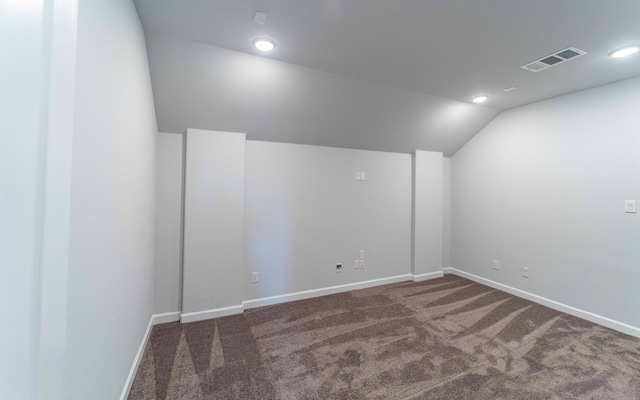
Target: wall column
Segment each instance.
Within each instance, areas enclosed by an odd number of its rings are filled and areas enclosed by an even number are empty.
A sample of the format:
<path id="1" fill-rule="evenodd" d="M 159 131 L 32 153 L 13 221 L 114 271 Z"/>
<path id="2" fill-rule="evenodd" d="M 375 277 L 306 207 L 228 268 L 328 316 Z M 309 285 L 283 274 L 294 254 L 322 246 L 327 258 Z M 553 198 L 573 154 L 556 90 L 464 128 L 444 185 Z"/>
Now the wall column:
<path id="1" fill-rule="evenodd" d="M 443 153 L 417 150 L 413 153 L 413 165 L 412 240 L 412 273 L 416 281 L 429 279 L 442 274 L 443 260 Z"/>
<path id="2" fill-rule="evenodd" d="M 186 143 L 184 242 L 183 302 L 181 322 L 189 322 L 239 313 L 243 312 L 242 299 L 242 277 L 244 266 L 244 179 L 245 157 L 245 134 L 188 129 Z"/>

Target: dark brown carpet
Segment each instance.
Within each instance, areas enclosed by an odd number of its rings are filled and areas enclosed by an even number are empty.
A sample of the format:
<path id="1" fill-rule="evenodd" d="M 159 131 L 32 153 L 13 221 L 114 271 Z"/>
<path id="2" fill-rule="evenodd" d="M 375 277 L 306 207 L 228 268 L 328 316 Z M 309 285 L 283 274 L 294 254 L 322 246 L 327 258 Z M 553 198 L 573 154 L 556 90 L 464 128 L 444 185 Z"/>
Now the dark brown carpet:
<path id="1" fill-rule="evenodd" d="M 419 283 L 407 282 L 249 310 L 240 315 L 187 324 L 173 323 L 155 326 L 128 399 L 296 399 L 587 399 L 640 399 L 640 340 L 456 276 L 448 275 L 443 278 Z"/>

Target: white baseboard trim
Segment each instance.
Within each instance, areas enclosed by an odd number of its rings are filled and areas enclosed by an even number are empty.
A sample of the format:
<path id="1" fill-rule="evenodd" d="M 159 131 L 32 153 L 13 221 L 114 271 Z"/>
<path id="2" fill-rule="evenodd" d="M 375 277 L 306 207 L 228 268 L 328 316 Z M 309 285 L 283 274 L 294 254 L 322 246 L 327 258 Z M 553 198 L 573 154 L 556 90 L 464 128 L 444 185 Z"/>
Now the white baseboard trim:
<path id="1" fill-rule="evenodd" d="M 180 321 L 183 323 L 187 323 L 216 318 L 238 314 L 242 313 L 244 309 L 243 305 L 236 305 L 234 306 L 224 307 L 220 308 L 202 311 L 197 312 L 185 313 L 180 314 Z"/>
<path id="2" fill-rule="evenodd" d="M 151 316 L 138 351 L 135 357 L 131 368 L 127 378 L 121 395 L 119 400 L 127 400 L 135 377 L 140 363 L 145 349 L 150 336 L 154 320 L 154 316 Z"/>
<path id="3" fill-rule="evenodd" d="M 444 271 L 439 271 L 437 272 L 426 273 L 424 274 L 412 275 L 412 279 L 414 282 L 418 282 L 439 278 L 444 276 Z"/>
<path id="4" fill-rule="evenodd" d="M 287 302 L 301 300 L 316 297 L 372 287 L 382 285 L 406 281 L 412 280 L 413 275 L 409 274 L 395 276 L 341 285 L 297 292 L 274 296 L 243 301 L 244 308 L 247 309 L 282 303 Z"/>
<path id="5" fill-rule="evenodd" d="M 433 272 L 420 275 L 406 274 L 346 284 L 291 293 L 243 301 L 242 305 L 233 306 L 197 312 L 187 313 L 180 314 L 179 320 L 184 323 L 199 321 L 242 313 L 246 309 L 254 308 L 317 297 L 383 285 L 407 281 L 413 281 L 418 282 L 438 278 L 444 276 L 443 272 Z M 158 317 L 171 318 L 175 313 L 159 314 Z M 172 320 L 157 322 L 158 323 L 169 322 L 174 321 Z"/>
<path id="6" fill-rule="evenodd" d="M 521 297 L 556 310 L 578 317 L 623 333 L 640 338 L 640 328 L 633 326 L 596 314 L 586 311 L 561 303 L 506 285 L 466 272 L 453 268 L 444 268 L 444 274 L 452 274 L 498 289 L 516 296 Z"/>
<path id="7" fill-rule="evenodd" d="M 154 325 L 172 322 L 180 321 L 180 314 L 182 314 L 178 311 L 176 312 L 170 312 L 152 315 L 153 326 Z"/>
<path id="8" fill-rule="evenodd" d="M 128 396 L 152 330 L 153 325 L 178 321 L 186 323 L 233 315 L 242 313 L 246 309 L 253 308 L 333 294 L 383 285 L 407 281 L 422 281 L 443 277 L 443 272 L 433 272 L 419 275 L 407 274 L 335 286 L 304 291 L 244 301 L 242 305 L 238 305 L 191 313 L 171 312 L 152 315 L 126 381 L 120 400 L 126 400 Z"/>

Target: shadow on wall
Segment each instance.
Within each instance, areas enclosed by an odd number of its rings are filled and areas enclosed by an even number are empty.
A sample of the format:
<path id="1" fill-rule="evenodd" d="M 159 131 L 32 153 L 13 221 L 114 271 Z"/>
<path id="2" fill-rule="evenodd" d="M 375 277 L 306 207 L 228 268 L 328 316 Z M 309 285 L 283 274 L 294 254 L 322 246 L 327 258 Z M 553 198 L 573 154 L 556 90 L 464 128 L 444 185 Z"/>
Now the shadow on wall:
<path id="1" fill-rule="evenodd" d="M 293 262 L 293 247 L 295 243 L 292 216 L 292 193 L 284 183 L 265 180 L 260 180 L 254 184 L 262 186 L 257 190 L 266 195 L 258 200 L 260 204 L 259 206 L 251 202 L 245 202 L 245 272 L 246 282 L 244 299 L 268 297 L 274 293 L 290 293 L 294 291 L 292 277 L 295 273 Z M 252 271 L 260 273 L 259 284 L 252 284 L 250 279 Z M 270 210 L 268 215 L 264 214 L 265 207 Z M 251 232 L 246 226 L 251 226 Z M 246 237 L 251 234 L 251 238 Z"/>

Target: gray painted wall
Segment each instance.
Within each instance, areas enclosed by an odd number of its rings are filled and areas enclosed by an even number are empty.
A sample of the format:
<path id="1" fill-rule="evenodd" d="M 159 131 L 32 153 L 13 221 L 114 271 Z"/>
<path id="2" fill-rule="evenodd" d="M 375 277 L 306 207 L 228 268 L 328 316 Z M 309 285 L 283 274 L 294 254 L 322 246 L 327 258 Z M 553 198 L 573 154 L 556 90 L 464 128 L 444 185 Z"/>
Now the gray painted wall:
<path id="1" fill-rule="evenodd" d="M 248 300 L 410 273 L 411 175 L 411 155 L 402 154 L 253 141 L 247 141 L 245 157 L 245 264 L 242 270 L 243 300 Z M 179 195 L 182 183 L 174 173 L 181 168 L 182 146 L 181 135 L 161 133 L 159 138 L 157 208 L 156 236 L 165 238 L 167 247 L 179 246 L 179 228 L 174 224 L 180 213 L 178 202 L 167 200 Z M 155 313 L 175 311 L 174 305 L 180 303 L 175 288 L 180 271 L 179 260 L 173 256 L 156 262 Z M 365 269 L 355 271 L 353 265 L 361 250 L 365 250 Z M 254 271 L 260 273 L 260 283 L 250 284 L 250 274 Z M 365 171 L 366 181 L 355 181 L 355 171 Z M 334 271 L 336 262 L 344 263 L 344 270 L 339 274 Z M 162 174 L 169 178 L 163 181 Z"/>
<path id="2" fill-rule="evenodd" d="M 153 307 L 154 216 L 155 144 L 157 129 L 143 31 L 133 4 L 130 0 L 84 1 L 79 4 L 75 116 L 71 204 L 70 259 L 69 274 L 67 358 L 65 366 L 67 392 L 65 399 L 100 399 L 111 400 L 119 398 L 150 319 Z"/>
<path id="3" fill-rule="evenodd" d="M 183 280 L 182 301 L 183 313 L 197 313 L 242 304 L 242 270 L 244 263 L 244 214 L 245 134 L 188 129 L 186 139 L 184 239 Z"/>
<path id="4" fill-rule="evenodd" d="M 417 275 L 431 274 L 442 271 L 443 259 L 443 226 L 444 222 L 443 211 L 443 181 L 444 177 L 443 166 L 443 153 L 430 152 L 417 150 L 413 155 L 413 184 L 412 193 L 413 197 L 412 206 L 412 232 L 412 274 Z"/>
<path id="5" fill-rule="evenodd" d="M 0 399 L 35 399 L 36 371 L 37 367 L 35 354 L 38 344 L 37 328 L 34 324 L 40 317 L 38 300 L 40 296 L 34 283 L 41 280 L 39 260 L 42 230 L 42 200 L 43 191 L 42 156 L 39 152 L 46 148 L 43 138 L 42 104 L 46 101 L 46 81 L 41 78 L 51 72 L 46 68 L 45 55 L 47 44 L 43 39 L 47 33 L 46 25 L 50 22 L 40 4 L 2 1 L 0 5 L 0 37 L 2 57 L 0 64 L 0 252 L 0 268 L 2 275 L 0 282 L 0 318 L 2 322 L 0 340 Z"/>
<path id="6" fill-rule="evenodd" d="M 451 158 L 445 156 L 443 159 L 443 251 L 443 268 L 451 267 Z"/>
<path id="7" fill-rule="evenodd" d="M 624 199 L 640 199 L 640 79 L 633 79 L 526 106 L 504 112 L 452 157 L 452 266 L 456 268 L 584 310 L 640 328 L 640 267 L 640 214 L 624 214 Z M 501 271 L 492 270 L 492 259 L 501 261 Z M 521 277 L 521 267 L 530 267 L 530 278 Z"/>
<path id="8" fill-rule="evenodd" d="M 406 274 L 410 273 L 411 229 L 411 155 L 404 154 L 252 141 L 247 141 L 246 151 L 245 206 L 245 223 L 246 245 L 243 299 L 247 300 Z M 365 250 L 365 269 L 354 270 L 354 261 L 359 258 L 359 250 Z M 259 272 L 260 282 L 254 285 L 250 282 L 250 272 Z M 355 181 L 355 171 L 365 171 L 365 181 Z M 336 263 L 343 263 L 343 272 L 336 273 Z"/>
<path id="9" fill-rule="evenodd" d="M 312 69 L 171 37 L 147 30 L 147 43 L 159 129 L 164 132 L 183 133 L 189 128 L 244 132 L 249 140 L 256 140 L 411 153 L 417 149 L 443 152 L 450 156 L 492 119 L 499 112 L 492 109 L 319 71 Z"/>
<path id="10" fill-rule="evenodd" d="M 158 314 L 181 311 L 180 299 L 182 282 L 180 269 L 181 263 L 181 231 L 182 211 L 183 135 L 175 134 L 159 133 L 157 137 L 156 158 L 156 201 L 155 224 L 155 260 L 154 283 L 154 313 Z"/>

